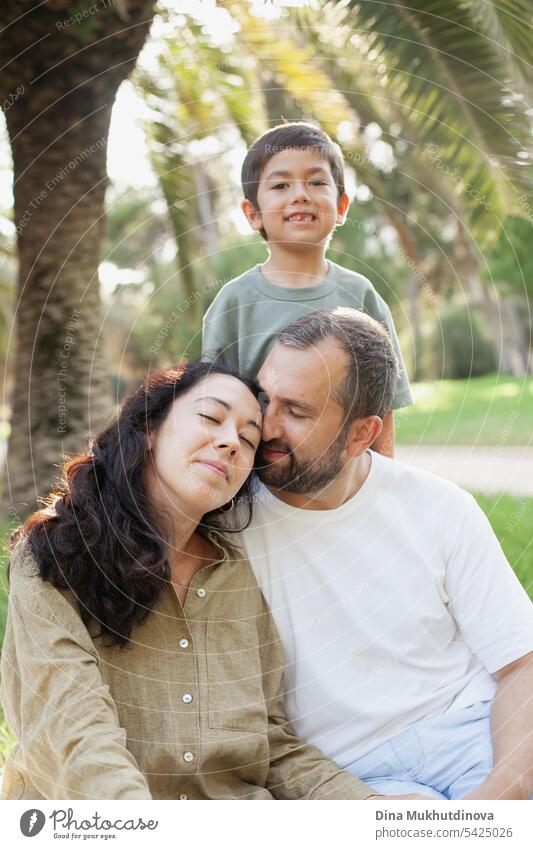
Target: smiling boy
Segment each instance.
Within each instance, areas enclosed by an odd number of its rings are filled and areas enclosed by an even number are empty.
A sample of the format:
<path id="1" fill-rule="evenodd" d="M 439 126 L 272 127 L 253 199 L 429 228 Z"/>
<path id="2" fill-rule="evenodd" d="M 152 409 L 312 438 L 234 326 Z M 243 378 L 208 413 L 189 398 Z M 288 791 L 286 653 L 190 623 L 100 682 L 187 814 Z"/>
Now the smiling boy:
<path id="1" fill-rule="evenodd" d="M 221 354 L 243 373 L 257 374 L 279 334 L 287 324 L 310 312 L 338 307 L 349 307 L 362 310 L 383 324 L 389 332 L 400 363 L 400 376 L 391 409 L 396 409 L 413 403 L 389 308 L 368 279 L 325 258 L 334 227 L 344 224 L 350 201 L 345 191 L 343 159 L 339 147 L 320 129 L 303 121 L 277 126 L 258 138 L 249 149 L 242 167 L 243 211 L 252 229 L 261 234 L 268 244 L 269 258 L 263 265 L 258 265 L 226 284 L 219 293 L 205 315 L 203 327 L 203 353 L 213 358 Z M 390 409 L 384 416 L 383 429 L 373 448 L 392 457 L 394 445 L 393 413 Z"/>

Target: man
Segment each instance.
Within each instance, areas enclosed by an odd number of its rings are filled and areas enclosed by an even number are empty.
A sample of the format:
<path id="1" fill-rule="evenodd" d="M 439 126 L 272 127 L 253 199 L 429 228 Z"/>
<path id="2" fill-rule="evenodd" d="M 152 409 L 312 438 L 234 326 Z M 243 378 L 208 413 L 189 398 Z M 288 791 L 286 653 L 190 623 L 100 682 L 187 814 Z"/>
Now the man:
<path id="1" fill-rule="evenodd" d="M 397 363 L 387 332 L 374 320 L 350 308 L 305 315 L 283 331 L 258 374 L 265 401 L 259 489 L 251 525 L 242 534 L 242 543 L 276 620 L 287 655 L 286 712 L 299 734 L 383 794 L 419 793 L 439 798 L 526 798 L 533 792 L 533 607 L 505 559 L 487 520 L 470 495 L 448 482 L 367 450 L 380 433 L 382 416 L 390 407 L 397 379 Z"/>

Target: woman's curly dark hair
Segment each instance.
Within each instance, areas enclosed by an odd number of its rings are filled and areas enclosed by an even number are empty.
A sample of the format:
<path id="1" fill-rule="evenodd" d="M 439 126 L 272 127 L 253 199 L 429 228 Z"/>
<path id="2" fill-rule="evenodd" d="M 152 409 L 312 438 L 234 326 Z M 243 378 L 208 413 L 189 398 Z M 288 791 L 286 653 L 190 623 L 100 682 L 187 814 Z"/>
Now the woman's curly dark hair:
<path id="1" fill-rule="evenodd" d="M 143 621 L 157 601 L 170 575 L 168 560 L 168 545 L 161 528 L 161 517 L 156 521 L 144 483 L 144 470 L 148 447 L 147 435 L 163 423 L 177 397 L 211 374 L 223 374 L 239 378 L 257 398 L 258 387 L 221 363 L 200 361 L 174 367 L 154 374 L 126 399 L 114 421 L 94 438 L 87 451 L 75 456 L 65 463 L 60 484 L 47 498 L 43 508 L 32 514 L 13 537 L 13 546 L 19 539 L 27 539 L 38 565 L 40 577 L 58 588 L 71 590 L 77 597 L 81 616 L 86 625 L 93 618 L 116 645 L 126 645 L 134 623 Z M 235 496 L 239 508 L 247 511 L 247 524 L 251 517 L 250 477 Z M 203 516 L 202 529 L 217 528 L 217 516 L 224 510 L 224 506 Z"/>

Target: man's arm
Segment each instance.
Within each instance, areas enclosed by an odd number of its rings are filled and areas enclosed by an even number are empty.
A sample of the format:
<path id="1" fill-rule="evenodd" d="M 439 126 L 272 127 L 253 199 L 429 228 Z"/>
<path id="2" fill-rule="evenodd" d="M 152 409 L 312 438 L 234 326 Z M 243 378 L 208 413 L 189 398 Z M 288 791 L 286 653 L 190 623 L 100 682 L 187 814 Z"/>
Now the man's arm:
<path id="1" fill-rule="evenodd" d="M 384 456 L 391 458 L 394 456 L 395 441 L 394 424 L 393 411 L 389 410 L 383 418 L 383 425 L 380 434 L 371 447 L 374 451 L 378 452 Z"/>
<path id="2" fill-rule="evenodd" d="M 491 727 L 494 761 L 493 769 L 481 786 L 467 796 L 466 799 L 528 799 L 533 791 L 533 651 L 523 657 L 509 664 L 493 674 L 498 682 L 498 687 L 493 700 L 491 715 Z"/>

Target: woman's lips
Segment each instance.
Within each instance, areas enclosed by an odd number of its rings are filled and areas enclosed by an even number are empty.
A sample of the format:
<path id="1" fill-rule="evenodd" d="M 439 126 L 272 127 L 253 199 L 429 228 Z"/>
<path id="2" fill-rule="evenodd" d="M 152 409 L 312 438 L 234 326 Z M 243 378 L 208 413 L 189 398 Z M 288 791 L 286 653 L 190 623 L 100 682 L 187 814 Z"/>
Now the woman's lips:
<path id="1" fill-rule="evenodd" d="M 208 461 L 202 461 L 201 459 L 198 463 L 226 480 L 228 480 L 228 476 L 227 472 L 223 468 L 211 463 Z"/>

